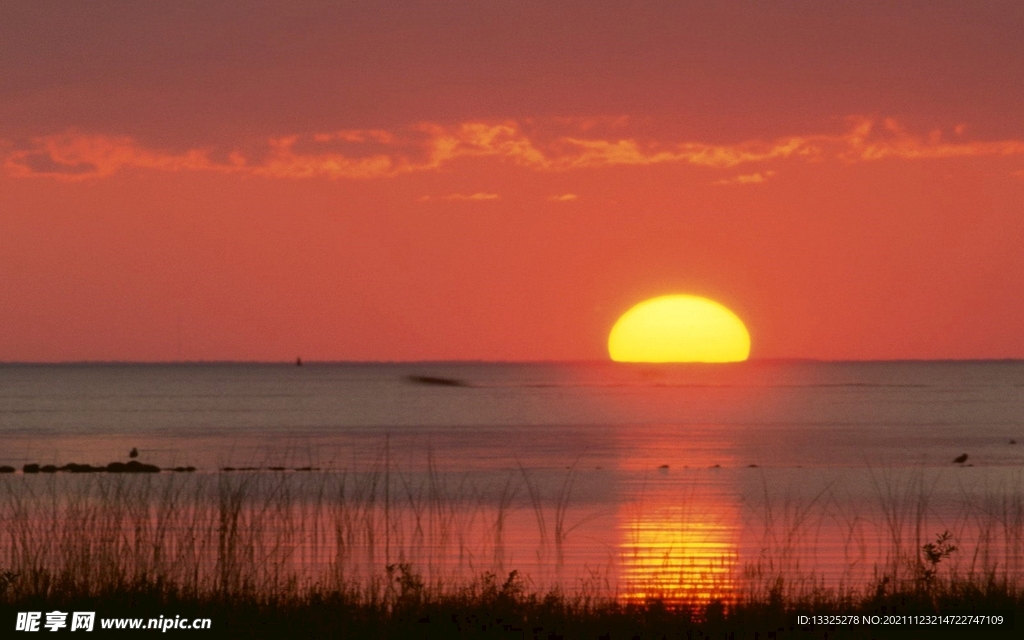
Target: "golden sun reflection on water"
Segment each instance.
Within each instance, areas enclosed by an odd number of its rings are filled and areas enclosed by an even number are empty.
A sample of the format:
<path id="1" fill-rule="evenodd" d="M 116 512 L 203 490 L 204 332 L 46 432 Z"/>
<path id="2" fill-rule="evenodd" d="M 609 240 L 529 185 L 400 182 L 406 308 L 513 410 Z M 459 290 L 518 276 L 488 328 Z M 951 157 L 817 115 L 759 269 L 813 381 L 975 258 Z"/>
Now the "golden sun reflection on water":
<path id="1" fill-rule="evenodd" d="M 655 599 L 671 603 L 701 604 L 716 600 L 730 601 L 735 591 L 738 560 L 735 509 L 715 503 L 691 504 L 684 506 L 665 504 L 639 512 L 620 523 L 620 598 L 627 602 L 640 602 Z"/>
<path id="2" fill-rule="evenodd" d="M 617 469 L 638 474 L 633 481 L 621 487 L 624 500 L 617 509 L 618 561 L 618 598 L 626 602 L 660 601 L 673 604 L 706 604 L 714 600 L 733 601 L 742 579 L 739 555 L 741 511 L 733 490 L 721 475 L 739 464 L 733 452 L 735 444 L 719 425 L 709 423 L 680 426 L 673 424 L 649 424 L 621 430 L 617 435 L 616 449 L 622 454 L 616 462 Z"/>

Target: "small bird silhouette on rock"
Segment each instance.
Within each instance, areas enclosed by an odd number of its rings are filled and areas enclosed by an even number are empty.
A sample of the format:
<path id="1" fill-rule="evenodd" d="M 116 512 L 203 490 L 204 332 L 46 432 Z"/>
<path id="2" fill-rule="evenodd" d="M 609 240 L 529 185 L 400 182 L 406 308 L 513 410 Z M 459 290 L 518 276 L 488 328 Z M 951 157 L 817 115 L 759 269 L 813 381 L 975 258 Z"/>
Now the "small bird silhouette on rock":
<path id="1" fill-rule="evenodd" d="M 129 453 L 129 457 L 132 458 L 137 458 L 139 454 L 138 453 L 138 449 L 133 447 Z"/>
<path id="2" fill-rule="evenodd" d="M 968 454 L 964 453 L 953 460 L 954 463 L 963 464 L 968 458 Z"/>

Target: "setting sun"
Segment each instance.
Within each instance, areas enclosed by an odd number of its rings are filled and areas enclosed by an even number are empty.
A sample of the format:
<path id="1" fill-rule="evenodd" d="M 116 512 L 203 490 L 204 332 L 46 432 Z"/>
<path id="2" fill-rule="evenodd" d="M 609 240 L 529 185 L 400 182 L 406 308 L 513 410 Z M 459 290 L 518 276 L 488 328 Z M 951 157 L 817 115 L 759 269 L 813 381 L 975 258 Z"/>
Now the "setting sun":
<path id="1" fill-rule="evenodd" d="M 730 310 L 718 303 L 703 297 L 688 295 L 666 295 L 641 302 L 620 317 L 609 335 L 608 346 L 611 359 L 620 362 L 733 362 L 747 360 L 750 349 L 750 337 L 744 323 Z"/>

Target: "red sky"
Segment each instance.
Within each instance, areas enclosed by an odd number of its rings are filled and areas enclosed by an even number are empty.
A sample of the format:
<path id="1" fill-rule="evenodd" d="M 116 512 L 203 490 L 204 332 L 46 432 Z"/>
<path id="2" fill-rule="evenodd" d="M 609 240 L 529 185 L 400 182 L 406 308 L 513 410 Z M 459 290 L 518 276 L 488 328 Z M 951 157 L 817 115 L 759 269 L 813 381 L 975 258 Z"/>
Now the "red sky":
<path id="1" fill-rule="evenodd" d="M 254 5 L 208 2 L 6 3 L 0 10 L 0 347 L 0 361 L 133 360 L 410 360 L 433 359 L 549 360 L 606 358 L 606 335 L 620 314 L 646 297 L 691 292 L 717 299 L 746 321 L 752 337 L 752 357 L 837 359 L 1024 358 L 1024 5 L 1018 2 L 944 3 L 707 2 L 365 3 L 285 2 Z"/>

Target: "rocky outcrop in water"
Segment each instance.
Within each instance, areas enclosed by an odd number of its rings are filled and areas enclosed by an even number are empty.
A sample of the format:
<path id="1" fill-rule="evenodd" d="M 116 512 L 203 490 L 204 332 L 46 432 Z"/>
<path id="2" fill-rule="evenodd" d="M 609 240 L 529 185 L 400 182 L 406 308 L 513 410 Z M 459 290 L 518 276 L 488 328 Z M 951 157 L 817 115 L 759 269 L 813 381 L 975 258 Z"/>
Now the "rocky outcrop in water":
<path id="1" fill-rule="evenodd" d="M 52 473 L 60 472 L 77 473 L 157 473 L 163 470 L 155 465 L 140 462 L 136 460 L 132 460 L 126 463 L 122 462 L 112 462 L 106 465 L 98 466 L 87 464 L 69 463 L 59 467 L 53 464 L 41 465 L 37 463 L 25 464 L 22 468 L 23 474 Z M 189 466 L 187 467 L 177 467 L 166 469 L 167 471 L 184 472 L 196 471 L 195 467 Z M 7 465 L 0 468 L 0 473 L 13 473 L 16 469 Z"/>

